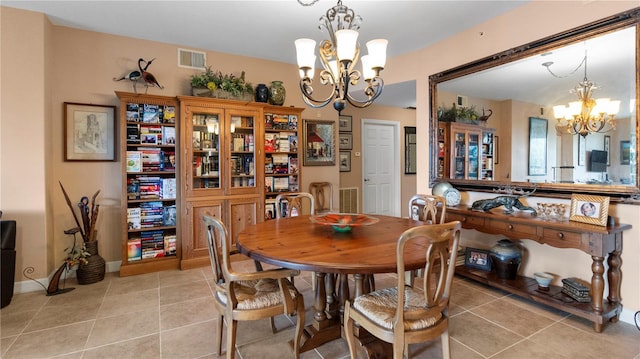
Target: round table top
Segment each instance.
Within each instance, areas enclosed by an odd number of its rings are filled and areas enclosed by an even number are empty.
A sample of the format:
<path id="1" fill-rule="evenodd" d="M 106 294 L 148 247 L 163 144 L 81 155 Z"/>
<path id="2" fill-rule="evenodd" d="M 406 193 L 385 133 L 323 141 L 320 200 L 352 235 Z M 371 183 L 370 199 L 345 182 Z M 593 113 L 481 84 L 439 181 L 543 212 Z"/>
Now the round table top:
<path id="1" fill-rule="evenodd" d="M 330 273 L 367 274 L 396 272 L 396 243 L 402 233 L 410 228 L 424 223 L 407 218 L 376 215 L 371 216 L 379 218 L 379 222 L 372 225 L 353 227 L 351 231 L 346 233 L 335 232 L 332 226 L 312 223 L 309 215 L 271 220 L 247 226 L 239 235 L 236 244 L 239 251 L 255 260 L 285 268 Z M 405 268 L 409 270 L 419 268 L 425 264 L 426 247 L 423 242 L 413 241 L 407 245 L 405 252 Z"/>

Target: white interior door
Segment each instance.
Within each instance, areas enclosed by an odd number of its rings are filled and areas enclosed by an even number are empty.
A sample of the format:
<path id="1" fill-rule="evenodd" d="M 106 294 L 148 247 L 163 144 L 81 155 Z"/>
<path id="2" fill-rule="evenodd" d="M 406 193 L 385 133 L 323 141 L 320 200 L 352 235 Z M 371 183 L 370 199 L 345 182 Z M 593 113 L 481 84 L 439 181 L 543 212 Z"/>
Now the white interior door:
<path id="1" fill-rule="evenodd" d="M 399 123 L 393 121 L 373 120 L 363 119 L 362 129 L 363 169 L 362 187 L 363 191 L 363 213 L 400 216 L 400 186 Z"/>

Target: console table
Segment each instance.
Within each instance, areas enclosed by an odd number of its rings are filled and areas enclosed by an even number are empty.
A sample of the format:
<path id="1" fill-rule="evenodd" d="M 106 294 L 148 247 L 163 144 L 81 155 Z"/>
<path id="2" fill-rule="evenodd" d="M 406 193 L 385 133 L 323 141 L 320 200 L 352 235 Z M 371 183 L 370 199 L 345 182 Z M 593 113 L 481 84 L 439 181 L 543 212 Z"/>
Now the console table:
<path id="1" fill-rule="evenodd" d="M 607 321 L 616 322 L 622 309 L 620 294 L 622 276 L 620 271 L 623 232 L 631 228 L 629 224 L 618 224 L 606 227 L 567 221 L 545 221 L 527 212 L 518 212 L 511 214 L 504 214 L 501 209 L 495 209 L 489 212 L 476 211 L 461 206 L 457 207 L 447 207 L 446 221 L 461 221 L 463 228 L 477 230 L 484 233 L 504 235 L 512 239 L 529 239 L 558 248 L 573 248 L 578 249 L 590 255 L 592 259 L 592 275 L 590 289 L 591 303 L 582 303 L 575 301 L 561 292 L 561 287 L 551 286 L 549 291 L 539 291 L 535 279 L 519 276 L 513 280 L 501 279 L 494 273 L 458 266 L 456 270 L 457 274 L 561 310 L 592 321 L 596 332 L 601 332 L 603 324 Z M 607 300 L 603 301 L 605 282 L 609 285 Z M 607 276 L 604 277 L 604 262 L 606 256 L 608 265 Z"/>

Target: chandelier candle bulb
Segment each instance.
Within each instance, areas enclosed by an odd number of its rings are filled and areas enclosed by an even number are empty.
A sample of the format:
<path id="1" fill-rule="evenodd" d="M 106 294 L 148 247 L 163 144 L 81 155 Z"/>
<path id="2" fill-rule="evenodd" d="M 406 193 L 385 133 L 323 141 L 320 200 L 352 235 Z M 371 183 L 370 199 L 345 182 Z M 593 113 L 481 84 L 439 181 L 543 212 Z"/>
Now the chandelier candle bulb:
<path id="1" fill-rule="evenodd" d="M 343 29 L 335 32 L 336 39 L 337 45 L 337 57 L 340 62 L 348 61 L 349 62 L 353 62 L 356 56 L 357 52 L 357 44 L 358 32 L 354 30 Z"/>
<path id="2" fill-rule="evenodd" d="M 376 39 L 370 41 L 366 43 L 369 57 L 370 55 L 372 68 L 378 68 L 383 69 L 386 64 L 386 51 L 388 40 L 382 39 Z"/>
<path id="3" fill-rule="evenodd" d="M 366 55 L 361 57 L 362 67 L 363 71 L 362 72 L 363 77 L 366 81 L 370 80 L 375 76 L 375 72 L 371 64 L 372 60 L 370 55 Z"/>

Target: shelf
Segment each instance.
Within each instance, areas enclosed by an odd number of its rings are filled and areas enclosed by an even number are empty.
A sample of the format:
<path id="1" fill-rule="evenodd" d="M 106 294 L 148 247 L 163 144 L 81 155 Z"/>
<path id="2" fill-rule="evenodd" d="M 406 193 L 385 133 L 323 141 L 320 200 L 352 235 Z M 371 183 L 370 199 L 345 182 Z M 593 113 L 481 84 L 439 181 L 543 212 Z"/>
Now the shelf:
<path id="1" fill-rule="evenodd" d="M 577 302 L 570 297 L 561 292 L 562 287 L 554 286 L 550 286 L 549 291 L 539 291 L 535 279 L 518 275 L 515 280 L 502 279 L 498 277 L 496 273 L 473 269 L 463 266 L 457 266 L 455 274 L 474 280 L 493 287 L 501 289 L 519 296 L 551 307 L 592 321 L 598 323 L 603 324 L 603 318 L 611 318 L 616 316 L 620 309 L 619 306 L 611 305 L 605 300 L 603 306 L 603 314 L 597 314 L 592 308 L 590 302 L 586 303 Z"/>

